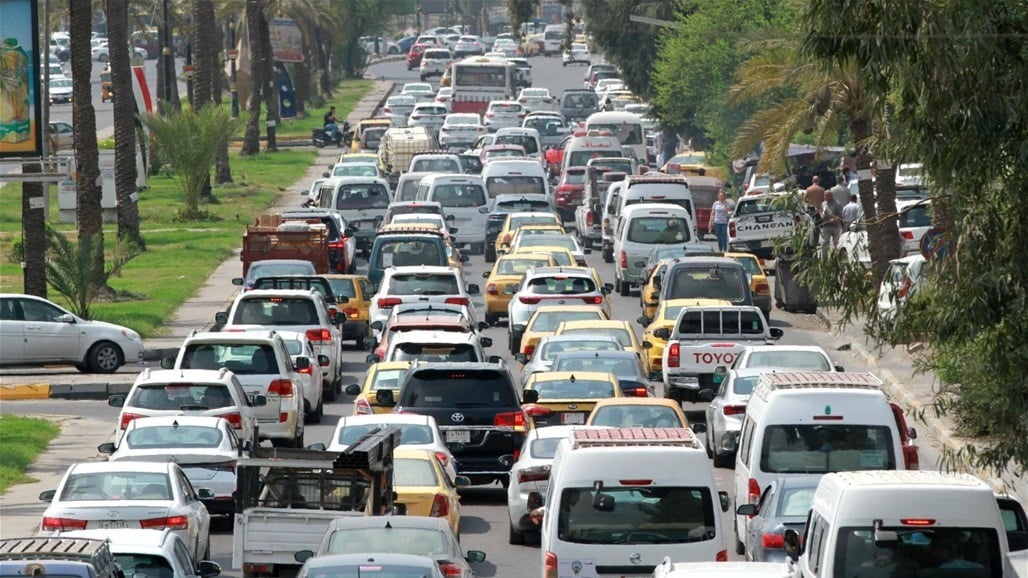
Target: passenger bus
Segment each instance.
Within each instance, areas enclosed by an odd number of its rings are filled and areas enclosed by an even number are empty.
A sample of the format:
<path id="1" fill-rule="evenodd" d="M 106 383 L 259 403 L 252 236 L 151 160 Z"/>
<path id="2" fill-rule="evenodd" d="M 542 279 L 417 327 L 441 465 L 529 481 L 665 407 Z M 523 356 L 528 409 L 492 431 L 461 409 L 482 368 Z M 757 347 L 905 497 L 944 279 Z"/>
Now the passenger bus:
<path id="1" fill-rule="evenodd" d="M 451 113 L 476 113 L 484 116 L 490 101 L 511 100 L 516 96 L 515 80 L 516 68 L 514 64 L 504 59 L 483 57 L 472 57 L 452 64 L 452 84 Z"/>
<path id="2" fill-rule="evenodd" d="M 611 111 L 594 113 L 587 118 L 585 127 L 586 131 L 598 130 L 603 131 L 608 131 L 619 140 L 622 146 L 630 149 L 640 165 L 645 165 L 647 161 L 646 141 L 644 135 L 641 117 L 633 113 Z"/>

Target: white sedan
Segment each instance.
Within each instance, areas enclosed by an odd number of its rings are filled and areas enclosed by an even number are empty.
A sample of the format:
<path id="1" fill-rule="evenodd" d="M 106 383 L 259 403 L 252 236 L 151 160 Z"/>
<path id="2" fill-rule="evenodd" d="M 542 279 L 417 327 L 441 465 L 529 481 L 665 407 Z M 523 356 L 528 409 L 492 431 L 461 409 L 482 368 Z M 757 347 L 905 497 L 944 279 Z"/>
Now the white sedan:
<path id="1" fill-rule="evenodd" d="M 536 534 L 540 529 L 529 517 L 530 509 L 528 503 L 529 494 L 533 492 L 544 494 L 548 485 L 550 470 L 558 444 L 579 426 L 567 426 L 559 425 L 532 429 L 527 433 L 517 461 L 512 465 L 510 473 L 510 482 L 507 489 L 507 504 L 509 520 L 509 535 L 508 540 L 510 544 L 525 544 L 526 534 Z"/>
<path id="2" fill-rule="evenodd" d="M 446 117 L 439 134 L 439 145 L 444 148 L 461 146 L 465 148 L 475 142 L 485 132 L 485 128 L 482 124 L 481 117 L 476 113 L 450 113 Z"/>
<path id="3" fill-rule="evenodd" d="M 421 449 L 433 451 L 453 481 L 456 477 L 455 462 L 434 417 L 415 414 L 365 414 L 340 418 L 327 450 L 341 452 L 359 439 L 360 437 L 378 427 L 395 426 L 400 429 L 400 444 L 408 449 Z"/>
<path id="4" fill-rule="evenodd" d="M 100 321 L 86 320 L 45 299 L 25 294 L 0 294 L 0 365 L 38 365 L 67 363 L 84 372 L 112 373 L 126 363 L 134 363 L 142 360 L 143 345 L 140 335 L 129 328 Z"/>
<path id="5" fill-rule="evenodd" d="M 209 546 L 210 515 L 200 499 L 211 499 L 215 493 L 205 488 L 196 491 L 180 467 L 172 463 L 124 462 L 90 462 L 71 465 L 56 490 L 43 491 L 39 500 L 51 503 L 42 515 L 39 536 L 50 537 L 66 531 L 90 529 L 170 529 L 180 536 L 194 559 L 209 559 Z"/>
<path id="6" fill-rule="evenodd" d="M 548 88 L 523 88 L 520 92 L 517 99 L 528 113 L 541 112 L 539 111 L 555 112 L 559 105 L 558 100 L 551 96 Z"/>
<path id="7" fill-rule="evenodd" d="M 201 487 L 211 490 L 214 494 L 212 498 L 201 499 L 209 513 L 216 515 L 234 515 L 233 493 L 236 488 L 236 477 L 235 466 L 241 443 L 231 425 L 223 418 L 208 416 L 178 415 L 138 418 L 129 423 L 118 447 L 111 443 L 101 444 L 97 449 L 102 453 L 110 453 L 108 460 L 112 462 L 134 461 L 165 462 L 173 461 L 178 464 L 194 487 Z"/>
<path id="8" fill-rule="evenodd" d="M 576 63 L 588 65 L 591 64 L 591 55 L 589 49 L 585 44 L 577 43 L 572 43 L 570 50 L 563 53 L 562 62 L 563 66 Z"/>

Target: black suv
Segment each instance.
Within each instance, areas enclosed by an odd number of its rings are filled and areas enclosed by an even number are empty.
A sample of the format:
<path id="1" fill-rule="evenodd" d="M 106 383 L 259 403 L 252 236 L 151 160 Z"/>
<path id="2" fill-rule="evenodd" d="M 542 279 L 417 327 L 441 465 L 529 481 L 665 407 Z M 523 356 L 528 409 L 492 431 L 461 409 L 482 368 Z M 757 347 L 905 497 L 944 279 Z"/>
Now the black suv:
<path id="1" fill-rule="evenodd" d="M 383 405 L 396 405 L 396 411 L 426 415 L 434 417 L 455 459 L 457 473 L 470 478 L 473 484 L 488 484 L 497 479 L 505 485 L 509 483 L 509 471 L 523 442 L 527 426 L 513 378 L 503 363 L 414 363 L 402 385 L 397 399 L 393 399 L 393 390 L 378 390 L 378 402 Z"/>

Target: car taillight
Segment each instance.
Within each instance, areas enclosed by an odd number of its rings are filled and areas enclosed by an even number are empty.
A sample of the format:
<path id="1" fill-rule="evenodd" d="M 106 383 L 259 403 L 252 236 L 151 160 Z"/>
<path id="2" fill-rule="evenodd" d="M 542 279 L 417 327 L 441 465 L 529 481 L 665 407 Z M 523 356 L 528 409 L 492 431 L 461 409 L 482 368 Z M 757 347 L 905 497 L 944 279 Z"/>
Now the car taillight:
<path id="1" fill-rule="evenodd" d="M 635 387 L 624 388 L 623 392 L 626 397 L 649 397 L 649 390 L 644 386 L 637 386 Z"/>
<path id="2" fill-rule="evenodd" d="M 487 285 L 487 289 L 486 290 L 488 294 L 493 295 L 498 295 L 498 289 L 496 284 L 495 283 L 491 283 Z"/>
<path id="3" fill-rule="evenodd" d="M 756 479 L 750 478 L 748 482 L 747 498 L 750 504 L 756 504 L 759 502 L 761 491 L 760 486 Z M 748 516 L 751 518 L 754 516 Z"/>
<path id="4" fill-rule="evenodd" d="M 728 561 L 728 557 L 727 550 L 721 550 L 716 554 L 716 558 L 715 561 L 718 562 L 726 562 Z"/>
<path id="5" fill-rule="evenodd" d="M 667 367 L 679 367 L 680 363 L 680 343 L 671 343 L 668 349 L 668 358 Z"/>
<path id="6" fill-rule="evenodd" d="M 594 222 L 594 216 L 592 212 L 591 211 L 587 213 L 585 218 L 587 226 L 593 226 Z"/>
<path id="7" fill-rule="evenodd" d="M 534 418 L 550 416 L 553 412 L 550 408 L 543 406 L 531 404 L 523 406 L 523 411 L 526 415 L 526 416 Z"/>
<path id="8" fill-rule="evenodd" d="M 627 254 L 623 249 L 619 254 L 619 265 L 623 270 L 628 268 L 627 258 Z"/>
<path id="9" fill-rule="evenodd" d="M 724 415 L 738 415 L 745 414 L 747 405 L 727 405 L 722 408 Z"/>
<path id="10" fill-rule="evenodd" d="M 42 517 L 41 531 L 61 531 L 84 530 L 87 525 L 87 521 L 74 519 L 54 517 Z"/>
<path id="11" fill-rule="evenodd" d="M 523 104 L 528 102 L 527 101 L 525 98 L 521 98 L 517 100 L 519 101 L 518 102 Z"/>
<path id="12" fill-rule="evenodd" d="M 734 221 L 730 221 L 729 223 L 728 230 L 729 237 L 735 237 L 737 236 L 736 231 L 736 225 Z"/>
<path id="13" fill-rule="evenodd" d="M 756 286 L 756 293 L 759 295 L 770 295 L 770 290 L 769 285 L 765 283 L 758 283 Z"/>
<path id="14" fill-rule="evenodd" d="M 524 349 L 524 352 L 526 356 L 531 357 L 534 352 L 535 346 L 536 345 L 526 345 Z"/>
<path id="15" fill-rule="evenodd" d="M 523 303 L 528 305 L 532 305 L 540 303 L 541 298 L 536 297 L 532 297 L 522 296 L 518 299 Z"/>
<path id="16" fill-rule="evenodd" d="M 343 312 L 347 319 L 357 319 L 360 314 L 360 310 L 353 308 L 347 308 L 343 310 Z"/>
<path id="17" fill-rule="evenodd" d="M 138 414 L 124 412 L 121 416 L 120 423 L 120 429 L 125 430 L 128 424 L 135 419 L 140 418 L 146 417 L 146 416 Z"/>
<path id="18" fill-rule="evenodd" d="M 187 529 L 189 525 L 188 517 L 179 515 L 181 516 L 175 516 L 155 518 L 140 520 L 140 525 L 142 529 L 166 529 L 178 530 Z"/>
<path id="19" fill-rule="evenodd" d="M 436 451 L 435 454 L 438 460 L 442 466 L 446 467 L 449 459 L 448 455 L 444 452 Z"/>
<path id="20" fill-rule="evenodd" d="M 441 493 L 437 493 L 434 497 L 430 513 L 430 517 L 444 517 L 449 515 L 449 506 L 446 494 Z"/>
<path id="21" fill-rule="evenodd" d="M 521 483 L 536 481 L 545 481 L 549 479 L 550 473 L 550 466 L 546 465 L 542 466 L 531 467 L 518 472 L 518 482 Z"/>
<path id="22" fill-rule="evenodd" d="M 279 379 L 271 382 L 268 388 L 268 394 L 273 395 L 277 395 L 285 397 L 293 396 L 293 385 L 291 381 L 287 379 Z"/>
<path id="23" fill-rule="evenodd" d="M 488 118 L 493 118 L 495 117 L 494 113 L 493 113 L 490 112 L 485 115 Z"/>
<path id="24" fill-rule="evenodd" d="M 313 329 L 310 329 L 305 332 L 308 340 L 314 344 L 318 344 L 330 342 L 332 338 L 331 331 L 325 328 L 317 328 Z"/>
<path id="25" fill-rule="evenodd" d="M 438 565 L 441 572 L 444 576 L 449 577 L 459 577 L 463 576 L 463 572 L 460 566 L 454 563 L 450 562 L 439 562 Z"/>
<path id="26" fill-rule="evenodd" d="M 469 300 L 465 297 L 450 297 L 445 300 L 445 304 L 453 304 L 467 306 L 469 305 Z"/>
<path id="27" fill-rule="evenodd" d="M 904 240 L 908 241 L 913 240 L 914 236 L 912 231 L 906 230 L 901 230 L 900 233 Z"/>
<path id="28" fill-rule="evenodd" d="M 377 304 L 379 308 L 390 308 L 396 305 L 402 304 L 402 300 L 398 298 L 382 298 L 378 300 Z"/>
<path id="29" fill-rule="evenodd" d="M 764 549 L 784 549 L 784 537 L 782 534 L 770 533 L 766 533 L 761 536 L 761 542 Z"/>
<path id="30" fill-rule="evenodd" d="M 602 304 L 603 300 L 603 296 L 591 296 L 589 297 L 583 297 L 582 300 L 587 304 L 598 304 L 596 305 Z"/>
<path id="31" fill-rule="evenodd" d="M 242 430 L 243 426 L 241 413 L 237 412 L 230 412 L 232 413 L 223 414 L 216 416 L 222 418 L 226 420 L 234 429 L 238 430 Z"/>
<path id="32" fill-rule="evenodd" d="M 558 578 L 558 559 L 555 553 L 547 551 L 544 558 L 544 578 Z"/>
<path id="33" fill-rule="evenodd" d="M 493 425 L 496 427 L 508 427 L 518 429 L 523 429 L 526 423 L 526 418 L 523 412 L 519 410 L 518 411 L 508 412 L 500 412 L 495 415 Z"/>
<path id="34" fill-rule="evenodd" d="M 897 292 L 897 296 L 901 298 L 905 297 L 909 291 L 912 285 L 909 277 L 904 277 L 899 286 Z"/>
<path id="35" fill-rule="evenodd" d="M 355 403 L 355 414 L 360 415 L 370 415 L 374 413 L 372 408 L 368 400 L 364 398 L 359 398 Z"/>

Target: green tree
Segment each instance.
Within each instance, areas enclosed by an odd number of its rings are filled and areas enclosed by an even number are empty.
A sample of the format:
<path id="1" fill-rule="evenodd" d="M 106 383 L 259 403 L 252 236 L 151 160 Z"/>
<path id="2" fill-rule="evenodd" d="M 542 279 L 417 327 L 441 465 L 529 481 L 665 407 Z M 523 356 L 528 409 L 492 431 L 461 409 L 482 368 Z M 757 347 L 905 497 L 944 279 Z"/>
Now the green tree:
<path id="1" fill-rule="evenodd" d="M 118 273 L 133 255 L 131 245 L 118 243 L 116 253 L 105 262 L 97 263 L 93 255 L 104 250 L 102 235 L 92 235 L 79 238 L 77 243 L 71 241 L 66 235 L 48 226 L 47 231 L 48 258 L 45 265 L 48 285 L 67 299 L 70 309 L 77 315 L 86 319 L 92 319 L 93 305 L 106 291 L 109 279 Z"/>
<path id="2" fill-rule="evenodd" d="M 183 219 L 197 219 L 203 216 L 199 207 L 200 196 L 209 177 L 218 149 L 238 129 L 238 123 L 224 107 L 205 106 L 196 111 L 191 110 L 173 111 L 166 110 L 159 114 L 151 114 L 140 118 L 153 134 L 161 160 L 168 165 L 185 192 L 185 209 L 180 213 Z"/>
<path id="3" fill-rule="evenodd" d="M 893 157 L 923 161 L 938 221 L 944 226 L 951 250 L 948 258 L 934 262 L 928 284 L 918 298 L 900 307 L 894 323 L 871 322 L 870 333 L 890 344 L 916 339 L 930 343 L 919 363 L 923 369 L 935 371 L 941 382 L 936 408 L 951 413 L 968 434 L 990 434 L 988 438 L 949 457 L 978 467 L 1007 468 L 1023 473 L 1028 466 L 1028 353 L 1028 262 L 1023 258 L 1028 246 L 1028 206 L 1015 188 L 1028 167 L 1025 145 L 1028 140 L 1028 42 L 1028 5 L 1020 0 L 998 0 L 987 5 L 966 0 L 918 2 L 811 0 L 804 15 L 803 44 L 805 54 L 829 62 L 857 60 L 865 89 L 877 109 L 888 110 L 892 140 L 882 143 Z"/>

